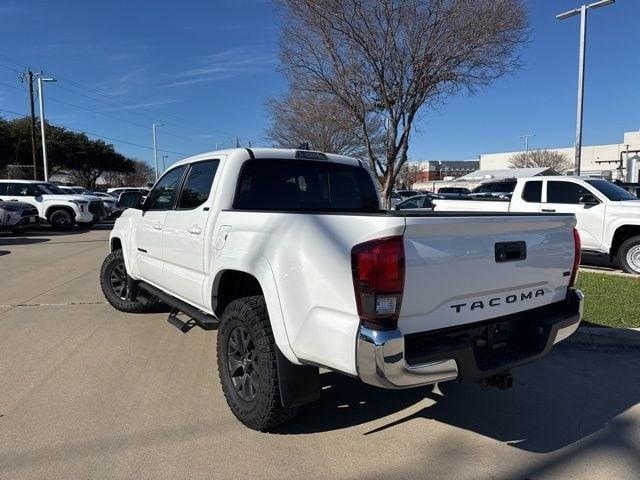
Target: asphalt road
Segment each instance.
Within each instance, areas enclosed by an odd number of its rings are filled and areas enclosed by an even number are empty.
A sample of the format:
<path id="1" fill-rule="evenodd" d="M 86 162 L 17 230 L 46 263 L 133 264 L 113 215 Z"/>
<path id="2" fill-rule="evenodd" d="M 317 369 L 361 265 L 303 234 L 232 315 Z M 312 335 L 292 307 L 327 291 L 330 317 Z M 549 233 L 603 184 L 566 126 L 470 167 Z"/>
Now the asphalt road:
<path id="1" fill-rule="evenodd" d="M 367 387 L 355 380 L 330 373 L 322 374 L 324 389 L 319 401 L 302 409 L 295 421 L 273 433 L 257 433 L 244 428 L 228 411 L 217 381 L 215 363 L 215 333 L 195 329 L 185 336 L 166 322 L 166 312 L 133 316 L 120 313 L 105 304 L 98 285 L 98 269 L 106 250 L 107 230 L 51 236 L 46 232 L 26 237 L 0 235 L 0 479 L 103 479 L 116 478 L 307 479 L 324 478 L 357 479 L 640 479 L 640 350 L 592 350 L 563 346 L 540 362 L 515 370 L 515 385 L 510 391 L 484 391 L 473 385 L 443 384 L 438 388 L 390 392 Z"/>

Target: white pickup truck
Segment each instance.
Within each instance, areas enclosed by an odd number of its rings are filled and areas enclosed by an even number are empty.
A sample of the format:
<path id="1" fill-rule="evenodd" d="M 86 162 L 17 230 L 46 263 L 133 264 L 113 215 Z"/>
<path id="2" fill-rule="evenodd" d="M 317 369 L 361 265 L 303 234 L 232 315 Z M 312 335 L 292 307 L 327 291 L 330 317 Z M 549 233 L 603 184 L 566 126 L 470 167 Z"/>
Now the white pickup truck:
<path id="1" fill-rule="evenodd" d="M 507 388 L 512 382 L 510 369 L 538 358 L 579 328 L 583 295 L 573 287 L 580 253 L 573 214 L 443 214 L 382 211 L 372 176 L 358 159 L 303 150 L 234 149 L 199 155 L 176 163 L 161 177 L 143 201 L 140 192 L 122 193 L 120 203 L 130 206 L 115 223 L 100 274 L 103 292 L 111 305 L 124 312 L 141 313 L 159 300 L 174 308 L 167 320 L 184 332 L 195 326 L 217 331 L 217 361 L 222 389 L 233 414 L 248 427 L 264 431 L 292 417 L 297 407 L 320 397 L 319 367 L 327 368 L 384 388 L 409 388 L 458 379 Z"/>
<path id="2" fill-rule="evenodd" d="M 578 229 L 581 238 L 583 251 L 609 255 L 612 261 L 616 261 L 623 270 L 629 273 L 640 274 L 640 199 L 617 185 L 604 179 L 591 177 L 570 177 L 551 176 L 545 177 L 519 178 L 512 186 L 513 191 L 511 198 L 479 197 L 464 199 L 434 199 L 435 212 L 459 212 L 463 211 L 484 212 L 517 212 L 570 213 L 576 216 Z"/>

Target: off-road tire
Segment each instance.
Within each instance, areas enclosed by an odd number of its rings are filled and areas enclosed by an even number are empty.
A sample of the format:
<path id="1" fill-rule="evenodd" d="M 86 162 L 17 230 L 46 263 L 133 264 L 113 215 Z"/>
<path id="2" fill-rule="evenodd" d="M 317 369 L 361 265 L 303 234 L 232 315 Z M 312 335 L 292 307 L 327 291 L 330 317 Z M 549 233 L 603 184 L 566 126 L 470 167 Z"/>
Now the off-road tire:
<path id="1" fill-rule="evenodd" d="M 100 282 L 102 291 L 109 304 L 113 306 L 117 310 L 128 313 L 143 313 L 149 310 L 153 306 L 153 302 L 142 302 L 138 300 L 133 300 L 123 299 L 114 289 L 112 280 L 112 276 L 115 270 L 121 268 L 126 276 L 126 270 L 122 250 L 115 250 L 107 256 L 103 262 L 100 273 Z"/>
<path id="2" fill-rule="evenodd" d="M 276 358 L 276 345 L 263 296 L 250 296 L 235 300 L 226 307 L 222 316 L 217 338 L 217 360 L 219 377 L 225 398 L 233 414 L 246 426 L 255 430 L 264 431 L 283 423 L 292 418 L 297 409 L 284 407 L 281 403 Z M 229 350 L 235 343 L 230 347 L 231 334 L 237 331 L 247 332 L 251 339 L 255 353 L 253 371 L 258 371 L 257 388 L 254 388 L 255 396 L 252 400 L 248 401 L 243 398 L 241 393 L 237 392 L 232 379 L 232 374 L 239 371 L 230 372 L 229 357 Z"/>
<path id="3" fill-rule="evenodd" d="M 624 241 L 619 248 L 617 257 L 618 263 L 621 269 L 628 273 L 636 274 L 640 274 L 640 236 L 634 236 Z M 634 258 L 629 259 L 629 255 Z"/>
<path id="4" fill-rule="evenodd" d="M 51 226 L 55 230 L 62 231 L 71 229 L 75 225 L 75 221 L 74 217 L 67 209 L 61 208 L 55 208 L 47 213 L 47 220 Z"/>

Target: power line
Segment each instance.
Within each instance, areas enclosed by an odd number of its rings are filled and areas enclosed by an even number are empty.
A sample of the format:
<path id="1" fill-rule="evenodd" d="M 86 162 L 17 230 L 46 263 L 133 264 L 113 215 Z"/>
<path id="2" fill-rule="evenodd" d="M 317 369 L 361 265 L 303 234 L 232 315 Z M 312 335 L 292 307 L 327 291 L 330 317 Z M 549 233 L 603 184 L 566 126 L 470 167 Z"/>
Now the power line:
<path id="1" fill-rule="evenodd" d="M 146 145 L 140 144 L 117 138 L 104 135 L 89 131 L 76 129 L 71 127 L 61 125 L 49 122 L 47 122 L 49 125 L 54 126 L 61 128 L 103 139 L 108 140 L 114 141 L 133 146 L 146 149 L 153 150 L 153 147 Z M 179 152 L 165 149 L 157 149 L 161 151 L 168 153 L 172 153 L 178 155 L 184 156 L 188 156 L 189 154 L 183 152 Z M 14 115 L 21 116 L 26 116 L 26 114 L 17 112 L 11 110 L 0 108 L 0 111 L 6 112 Z"/>

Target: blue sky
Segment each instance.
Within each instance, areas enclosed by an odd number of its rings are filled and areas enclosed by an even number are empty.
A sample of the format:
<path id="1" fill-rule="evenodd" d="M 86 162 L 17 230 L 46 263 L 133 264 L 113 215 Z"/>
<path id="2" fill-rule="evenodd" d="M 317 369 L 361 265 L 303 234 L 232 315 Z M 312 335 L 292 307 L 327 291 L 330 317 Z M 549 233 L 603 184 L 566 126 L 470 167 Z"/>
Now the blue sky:
<path id="1" fill-rule="evenodd" d="M 47 118 L 54 123 L 109 138 L 120 152 L 152 162 L 151 122 L 166 122 L 158 131 L 159 147 L 170 163 L 189 154 L 235 145 L 237 135 L 243 145 L 269 145 L 263 135 L 268 122 L 264 101 L 286 91 L 286 83 L 278 68 L 278 48 L 280 21 L 272 4 L 265 0 L 175 0 L 90 2 L 77 0 L 0 0 L 0 109 L 23 113 L 28 111 L 26 92 L 16 78 L 25 65 L 51 73 L 59 82 L 46 85 Z M 478 154 L 519 149 L 523 146 L 522 134 L 535 134 L 530 143 L 535 147 L 571 146 L 574 139 L 579 18 L 557 21 L 553 16 L 580 4 L 575 0 L 529 0 L 532 38 L 523 53 L 524 68 L 471 96 L 465 94 L 448 100 L 436 109 L 424 109 L 414 133 L 410 153 L 412 160 L 433 159 L 461 160 L 475 158 Z M 621 143 L 623 132 L 640 129 L 640 58 L 635 30 L 640 13 L 640 1 L 620 0 L 613 6 L 589 12 L 584 144 Z M 0 110 L 0 115 L 8 119 L 16 115 Z"/>

